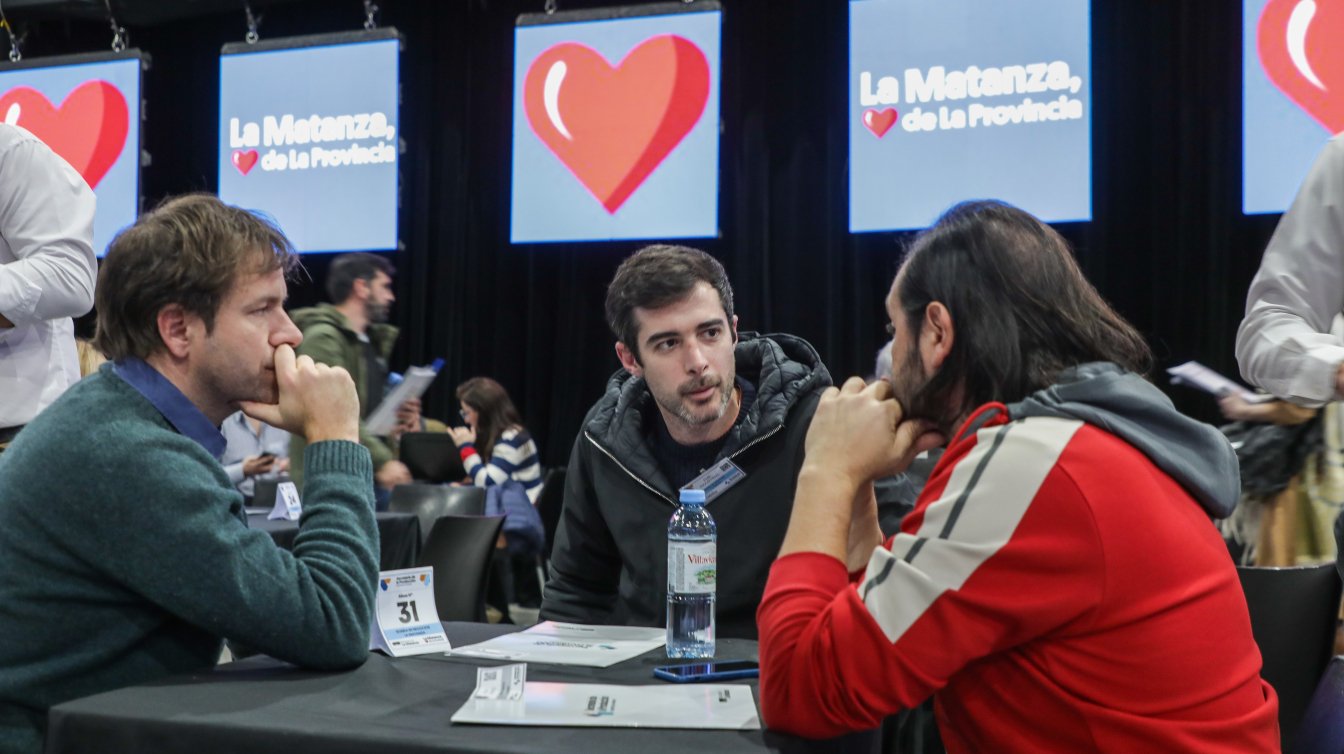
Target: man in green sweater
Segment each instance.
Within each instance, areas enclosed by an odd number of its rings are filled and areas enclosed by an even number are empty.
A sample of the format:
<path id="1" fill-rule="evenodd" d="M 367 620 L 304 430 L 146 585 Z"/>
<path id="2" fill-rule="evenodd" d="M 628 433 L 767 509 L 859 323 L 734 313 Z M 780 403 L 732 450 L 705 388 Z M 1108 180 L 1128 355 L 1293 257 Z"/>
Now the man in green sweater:
<path id="1" fill-rule="evenodd" d="M 394 296 L 391 282 L 396 270 L 386 258 L 366 253 L 352 253 L 336 257 L 329 268 L 325 288 L 332 303 L 294 311 L 291 316 L 304 335 L 298 354 L 310 356 L 317 363 L 344 368 L 354 378 L 360 406 L 359 442 L 371 451 L 377 487 L 385 491 L 399 484 L 410 484 L 413 480 L 407 467 L 397 458 L 396 441 L 402 431 L 420 425 L 419 400 L 407 401 L 398 412 L 399 428 L 389 437 L 375 435 L 362 423 L 381 401 L 387 385 L 388 360 L 398 335 L 397 328 L 387 323 Z M 297 482 L 303 479 L 305 438 L 296 435 L 291 442 L 291 475 Z"/>
<path id="2" fill-rule="evenodd" d="M 96 292 L 99 346 L 113 361 L 75 385 L 24 429 L 0 460 L 0 728 L 0 752 L 40 752 L 50 706 L 67 700 L 215 665 L 224 636 L 283 660 L 316 669 L 354 668 L 366 658 L 378 560 L 369 453 L 357 443 L 358 402 L 348 373 L 294 355 L 301 335 L 284 311 L 285 275 L 298 265 L 288 241 L 276 228 L 209 195 L 190 195 L 169 201 L 118 236 L 102 266 Z M 303 514 L 292 552 L 279 549 L 266 533 L 248 529 L 242 499 L 217 460 L 225 444 L 218 425 L 239 408 L 258 419 L 308 438 Z"/>

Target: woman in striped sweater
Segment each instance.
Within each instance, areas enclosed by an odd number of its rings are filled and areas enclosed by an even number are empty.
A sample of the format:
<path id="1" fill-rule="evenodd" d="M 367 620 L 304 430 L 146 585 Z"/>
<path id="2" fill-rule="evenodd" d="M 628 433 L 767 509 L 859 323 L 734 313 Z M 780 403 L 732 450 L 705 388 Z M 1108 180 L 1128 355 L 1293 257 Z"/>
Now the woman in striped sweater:
<path id="1" fill-rule="evenodd" d="M 506 391 L 498 382 L 486 377 L 472 377 L 457 387 L 456 395 L 460 403 L 461 416 L 468 426 L 449 429 L 461 454 L 464 467 L 475 486 L 486 488 L 513 479 L 522 484 L 534 505 L 541 490 L 542 476 L 537 447 L 527 430 L 522 425 L 520 415 Z"/>
<path id="2" fill-rule="evenodd" d="M 460 403 L 460 413 L 467 426 L 449 429 L 461 454 L 464 468 L 475 486 L 486 488 L 514 480 L 522 484 L 530 501 L 535 505 L 542 486 L 542 476 L 536 444 L 522 424 L 519 413 L 506 391 L 498 382 L 486 377 L 472 377 L 457 387 L 456 395 Z M 528 607 L 540 606 L 540 585 L 533 573 L 536 568 L 535 557 L 510 556 L 505 549 L 505 535 L 501 532 L 493 561 L 487 604 L 501 612 L 501 622 L 512 623 L 509 604 L 516 601 Z"/>

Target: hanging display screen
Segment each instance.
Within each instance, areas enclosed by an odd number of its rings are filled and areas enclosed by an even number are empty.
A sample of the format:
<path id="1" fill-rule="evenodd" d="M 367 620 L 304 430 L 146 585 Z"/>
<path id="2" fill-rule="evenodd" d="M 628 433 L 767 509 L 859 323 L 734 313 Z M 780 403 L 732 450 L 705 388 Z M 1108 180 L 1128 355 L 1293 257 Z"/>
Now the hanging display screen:
<path id="1" fill-rule="evenodd" d="M 220 64 L 220 117 L 218 143 L 219 197 L 225 201 L 272 217 L 300 252 L 387 251 L 398 247 L 399 73 L 400 40 L 395 29 L 261 41 L 255 44 L 229 44 L 223 48 Z"/>
<path id="2" fill-rule="evenodd" d="M 948 206 L 967 199 L 994 198 L 1014 204 L 1050 223 L 1091 219 L 1091 92 L 1089 3 L 1085 0 L 851 0 L 848 118 L 851 232 L 915 229 L 929 226 Z"/>
<path id="3" fill-rule="evenodd" d="M 515 34 L 511 240 L 517 242 L 704 237 L 717 235 L 721 11 L 714 2 L 656 4 L 577 12 L 521 15 Z"/>
<path id="4" fill-rule="evenodd" d="M 1344 55 L 1340 55 L 1340 40 L 1344 39 L 1344 3 L 1309 0 L 1243 0 L 1243 212 L 1250 214 L 1283 212 L 1292 201 L 1313 162 L 1331 136 L 1344 130 Z"/>
<path id="5" fill-rule="evenodd" d="M 103 256 L 114 235 L 137 219 L 140 203 L 141 76 L 147 58 L 137 50 L 35 59 L 0 64 L 0 122 L 20 126 L 39 138 L 74 167 L 94 191 L 97 200 L 93 244 L 96 255 Z"/>

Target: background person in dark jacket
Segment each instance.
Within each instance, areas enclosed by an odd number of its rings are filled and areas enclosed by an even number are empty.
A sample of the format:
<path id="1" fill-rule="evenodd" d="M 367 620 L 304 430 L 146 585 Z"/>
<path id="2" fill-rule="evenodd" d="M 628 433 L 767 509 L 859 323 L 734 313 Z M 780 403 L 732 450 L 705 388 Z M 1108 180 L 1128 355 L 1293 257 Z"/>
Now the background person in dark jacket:
<path id="1" fill-rule="evenodd" d="M 755 637 L 755 614 L 770 564 L 786 529 L 806 429 L 821 392 L 831 381 L 812 346 L 795 336 L 738 334 L 731 287 L 721 264 L 705 252 L 678 246 L 648 246 L 622 263 L 608 289 L 606 311 L 623 369 L 610 378 L 605 394 L 589 412 L 570 458 L 563 508 L 540 617 L 574 622 L 656 626 L 665 625 L 667 526 L 681 488 L 722 459 L 731 459 L 746 475 L 707 504 L 718 531 L 717 632 L 724 637 Z"/>

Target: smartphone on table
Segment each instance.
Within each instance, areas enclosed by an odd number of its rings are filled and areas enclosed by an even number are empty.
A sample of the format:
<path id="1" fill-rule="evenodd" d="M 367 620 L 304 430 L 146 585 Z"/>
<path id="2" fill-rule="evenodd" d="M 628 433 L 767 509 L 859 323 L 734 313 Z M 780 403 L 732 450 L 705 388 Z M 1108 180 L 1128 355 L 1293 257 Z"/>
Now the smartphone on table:
<path id="1" fill-rule="evenodd" d="M 720 681 L 759 677 L 759 663 L 751 660 L 726 660 L 701 663 L 695 663 L 654 667 L 653 676 L 661 679 L 679 683 L 694 682 Z"/>

